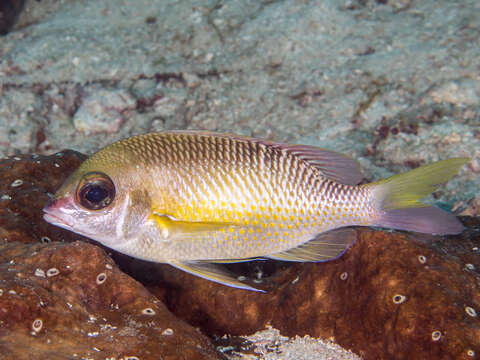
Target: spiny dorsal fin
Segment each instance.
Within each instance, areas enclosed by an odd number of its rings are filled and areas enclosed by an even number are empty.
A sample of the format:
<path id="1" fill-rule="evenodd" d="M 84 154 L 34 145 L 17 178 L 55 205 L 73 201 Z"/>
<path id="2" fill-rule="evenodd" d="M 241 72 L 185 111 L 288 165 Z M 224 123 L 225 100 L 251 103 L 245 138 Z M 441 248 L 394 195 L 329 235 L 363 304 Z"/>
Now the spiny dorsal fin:
<path id="1" fill-rule="evenodd" d="M 266 257 L 277 260 L 303 262 L 317 262 L 333 260 L 341 256 L 355 241 L 357 237 L 355 230 L 350 228 L 341 228 L 317 235 L 315 238 L 297 247 L 284 252 L 279 253 L 266 256 Z"/>
<path id="2" fill-rule="evenodd" d="M 356 185 L 362 180 L 363 176 L 359 165 L 356 161 L 345 155 L 337 152 L 308 145 L 295 145 L 276 142 L 267 140 L 248 137 L 225 133 L 217 133 L 206 131 L 181 130 L 173 132 L 180 135 L 201 136 L 223 138 L 231 139 L 237 141 L 254 143 L 277 149 L 284 151 L 305 161 L 318 170 L 323 176 L 340 183 L 348 185 Z"/>
<path id="3" fill-rule="evenodd" d="M 250 286 L 236 279 L 234 275 L 230 273 L 225 269 L 217 265 L 211 263 L 200 261 L 170 261 L 169 264 L 179 269 L 189 273 L 203 278 L 209 280 L 232 287 L 248 290 L 260 292 L 266 292 L 264 291 Z"/>

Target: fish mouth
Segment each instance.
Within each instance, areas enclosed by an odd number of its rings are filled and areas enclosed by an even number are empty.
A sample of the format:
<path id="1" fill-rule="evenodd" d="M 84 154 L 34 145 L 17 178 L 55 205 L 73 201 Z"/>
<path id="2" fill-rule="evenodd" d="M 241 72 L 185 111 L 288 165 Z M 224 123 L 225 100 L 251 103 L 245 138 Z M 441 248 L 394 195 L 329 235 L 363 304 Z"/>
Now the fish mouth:
<path id="1" fill-rule="evenodd" d="M 63 219 L 51 213 L 53 212 L 49 211 L 48 213 L 46 209 L 43 209 L 44 212 L 43 219 L 47 222 L 53 225 L 55 225 L 63 228 L 72 229 L 72 225 L 67 222 Z"/>
<path id="2" fill-rule="evenodd" d="M 42 211 L 44 212 L 43 219 L 46 221 L 54 225 L 68 229 L 72 229 L 72 225 L 64 219 L 65 216 L 62 217 L 62 211 L 58 208 L 66 203 L 65 199 L 50 199 L 46 204 Z"/>

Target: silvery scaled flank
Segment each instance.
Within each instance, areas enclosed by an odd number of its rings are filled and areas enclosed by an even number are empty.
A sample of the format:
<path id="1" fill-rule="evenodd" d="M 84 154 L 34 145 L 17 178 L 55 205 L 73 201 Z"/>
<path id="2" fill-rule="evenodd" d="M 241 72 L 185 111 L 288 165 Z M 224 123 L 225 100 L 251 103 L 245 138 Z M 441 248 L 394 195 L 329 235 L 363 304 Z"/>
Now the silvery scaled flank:
<path id="1" fill-rule="evenodd" d="M 291 145 L 233 135 L 194 131 L 179 131 L 145 134 L 128 138 L 108 146 L 91 156 L 65 182 L 44 208 L 46 221 L 96 240 L 113 249 L 137 258 L 171 265 L 198 276 L 234 287 L 252 290 L 256 289 L 236 279 L 217 264 L 267 258 L 289 261 L 326 261 L 340 257 L 355 240 L 355 231 L 350 226 L 379 226 L 435 234 L 455 234 L 464 230 L 461 224 L 452 214 L 417 201 L 429 194 L 455 174 L 470 159 L 458 158 L 441 161 L 373 183 L 358 185 L 362 177 L 358 164 L 353 160 L 339 153 L 304 145 Z"/>

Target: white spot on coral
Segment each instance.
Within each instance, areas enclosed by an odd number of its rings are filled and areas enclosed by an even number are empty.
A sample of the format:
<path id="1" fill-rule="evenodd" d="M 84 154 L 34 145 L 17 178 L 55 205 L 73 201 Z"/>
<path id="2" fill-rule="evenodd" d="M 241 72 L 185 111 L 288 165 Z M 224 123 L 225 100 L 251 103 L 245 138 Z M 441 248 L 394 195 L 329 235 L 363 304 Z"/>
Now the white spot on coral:
<path id="1" fill-rule="evenodd" d="M 102 272 L 103 273 L 98 274 L 96 278 L 96 281 L 97 285 L 101 285 L 102 284 L 106 281 L 107 277 L 106 273 Z"/>
<path id="2" fill-rule="evenodd" d="M 111 270 L 113 268 L 112 265 L 108 264 L 105 265 L 106 269 Z"/>
<path id="3" fill-rule="evenodd" d="M 115 326 L 113 326 L 110 324 L 101 325 L 103 324 L 100 325 L 101 330 L 115 330 L 118 328 Z"/>
<path id="4" fill-rule="evenodd" d="M 469 306 L 467 306 L 466 308 L 465 306 L 465 311 L 469 316 L 473 317 L 477 317 L 477 313 L 475 309 Z"/>
<path id="5" fill-rule="evenodd" d="M 475 352 L 473 350 L 469 349 L 467 352 L 467 356 L 472 357 L 476 356 L 475 355 Z"/>
<path id="6" fill-rule="evenodd" d="M 16 156 L 12 158 L 15 160 L 18 161 L 22 160 L 21 159 L 21 158 Z"/>
<path id="7" fill-rule="evenodd" d="M 23 184 L 23 180 L 19 179 L 17 179 L 13 181 L 10 185 L 12 187 L 18 187 L 22 185 Z"/>
<path id="8" fill-rule="evenodd" d="M 395 294 L 397 295 L 394 295 L 392 299 L 394 304 L 400 304 L 406 301 L 406 296 L 399 294 Z"/>
<path id="9" fill-rule="evenodd" d="M 473 264 L 469 263 L 465 264 L 465 267 L 469 270 L 475 270 L 475 266 Z"/>
<path id="10" fill-rule="evenodd" d="M 51 239 L 50 238 L 46 236 L 42 236 L 40 240 L 42 244 L 43 243 L 50 243 L 51 241 Z"/>
<path id="11" fill-rule="evenodd" d="M 0 198 L 0 200 L 11 200 L 12 198 L 11 196 L 7 194 L 3 194 Z"/>
<path id="12" fill-rule="evenodd" d="M 95 337 L 99 335 L 99 332 L 95 331 L 96 332 L 89 332 L 86 334 L 90 337 Z"/>
<path id="13" fill-rule="evenodd" d="M 290 283 L 292 284 L 296 284 L 299 280 L 299 276 L 298 276 Z"/>
<path id="14" fill-rule="evenodd" d="M 3 294 L 3 289 L 0 289 L 0 296 L 4 295 Z"/>
<path id="15" fill-rule="evenodd" d="M 423 255 L 419 255 L 418 257 L 418 261 L 422 264 L 425 264 L 427 262 L 427 258 Z"/>
<path id="16" fill-rule="evenodd" d="M 142 314 L 152 316 L 156 314 L 156 312 L 151 308 L 146 308 L 142 310 Z"/>
<path id="17" fill-rule="evenodd" d="M 34 320 L 32 324 L 32 330 L 37 333 L 41 330 L 43 326 L 43 320 L 38 318 Z"/>
<path id="18" fill-rule="evenodd" d="M 164 335 L 169 336 L 174 334 L 174 331 L 170 328 L 165 329 L 162 333 L 162 335 Z"/>
<path id="19" fill-rule="evenodd" d="M 343 281 L 345 281 L 348 277 L 348 273 L 346 272 L 342 272 L 340 275 L 340 279 Z"/>
<path id="20" fill-rule="evenodd" d="M 439 341 L 441 339 L 442 335 L 442 333 L 440 331 L 436 330 L 432 332 L 431 336 L 433 341 Z"/>
<path id="21" fill-rule="evenodd" d="M 9 290 L 8 293 L 13 295 L 17 294 L 15 290 L 11 289 L 13 290 Z"/>
<path id="22" fill-rule="evenodd" d="M 58 168 L 60 167 L 60 165 L 56 163 L 54 163 L 54 166 Z"/>
<path id="23" fill-rule="evenodd" d="M 52 277 L 56 276 L 61 272 L 56 268 L 52 268 L 48 269 L 46 273 L 47 277 Z"/>
<path id="24" fill-rule="evenodd" d="M 38 277 L 40 277 L 45 278 L 46 276 L 45 277 L 45 272 L 41 269 L 37 268 L 35 271 L 34 275 Z"/>

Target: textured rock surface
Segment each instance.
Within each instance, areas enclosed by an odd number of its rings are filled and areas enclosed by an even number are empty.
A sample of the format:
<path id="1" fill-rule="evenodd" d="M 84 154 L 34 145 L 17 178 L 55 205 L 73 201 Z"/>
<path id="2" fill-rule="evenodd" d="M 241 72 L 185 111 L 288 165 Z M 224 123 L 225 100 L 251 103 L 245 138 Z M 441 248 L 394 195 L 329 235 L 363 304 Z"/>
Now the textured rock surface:
<path id="1" fill-rule="evenodd" d="M 0 36 L 6 34 L 13 26 L 20 12 L 21 12 L 25 2 L 25 0 L 3 0 L 0 4 Z"/>
<path id="2" fill-rule="evenodd" d="M 136 356 L 141 359 L 157 358 L 156 355 L 174 359 L 214 359 L 219 357 L 208 339 L 170 313 L 165 306 L 133 279 L 119 271 L 114 262 L 98 247 L 85 242 L 40 244 L 54 240 L 71 241 L 84 238 L 49 225 L 42 218 L 42 207 L 48 197 L 81 162 L 86 157 L 71 150 L 50 156 L 19 156 L 0 160 L 0 311 L 0 358 L 25 359 L 34 356 L 39 359 L 98 358 Z M 103 272 L 105 279 L 102 284 L 97 283 Z M 52 269 L 58 269 L 59 274 L 50 276 Z M 43 327 L 38 331 L 33 330 L 39 323 Z M 29 344 L 30 352 L 26 352 L 25 343 Z M 149 308 L 156 313 L 151 314 Z"/>
<path id="3" fill-rule="evenodd" d="M 89 153 L 119 138 L 146 131 L 183 128 L 217 130 L 327 147 L 353 155 L 363 166 L 368 179 L 378 178 L 441 158 L 470 155 L 473 159 L 467 168 L 432 199 L 468 215 L 479 215 L 480 156 L 479 111 L 480 10 L 478 1 L 420 0 L 229 1 L 199 0 L 193 3 L 161 0 L 138 0 L 134 9 L 129 2 L 84 0 L 27 0 L 13 32 L 0 38 L 0 154 L 49 153 L 68 147 Z M 427 256 L 428 278 L 432 281 L 436 268 L 447 280 L 424 284 L 432 297 L 442 289 L 446 303 L 471 300 L 473 306 L 461 303 L 448 308 L 431 308 L 427 299 L 417 301 L 410 295 L 393 316 L 393 332 L 385 331 L 387 324 L 372 320 L 347 334 L 341 332 L 347 316 L 373 314 L 368 302 L 363 308 L 367 288 L 379 309 L 379 318 L 388 321 L 386 303 L 378 300 L 383 284 L 369 279 L 379 279 L 394 271 L 382 266 L 385 255 L 397 257 L 383 241 L 375 240 L 371 258 L 361 244 L 350 250 L 361 252 L 351 258 L 373 273 L 363 283 L 346 280 L 351 288 L 342 293 L 333 278 L 322 277 L 323 270 L 335 275 L 334 267 L 345 263 L 348 257 L 327 265 L 328 271 L 318 265 L 243 264 L 233 268 L 239 273 L 274 275 L 265 286 L 281 288 L 266 295 L 232 294 L 231 290 L 190 277 L 164 266 L 144 281 L 163 299 L 179 299 L 193 309 L 189 312 L 169 300 L 169 307 L 211 332 L 231 329 L 224 314 L 211 312 L 214 304 L 222 305 L 247 333 L 261 327 L 271 314 L 284 334 L 293 334 L 301 322 L 292 315 L 292 325 L 288 327 L 281 308 L 289 314 L 304 314 L 310 304 L 300 304 L 282 281 L 294 281 L 298 273 L 307 295 L 316 292 L 329 303 L 332 294 L 352 297 L 354 302 L 339 311 L 313 314 L 323 319 L 325 335 L 333 333 L 343 344 L 364 352 L 385 350 L 382 355 L 396 351 L 404 336 L 407 344 L 419 334 L 426 337 L 420 346 L 452 350 L 453 342 L 450 331 L 431 344 L 425 329 L 404 327 L 406 316 L 417 324 L 426 324 L 414 311 L 437 316 L 455 331 L 459 312 L 464 305 L 478 310 L 478 287 L 471 288 L 471 276 L 478 282 L 478 236 L 472 231 L 473 240 L 464 239 L 461 246 L 452 246 L 451 239 L 438 239 L 430 248 L 438 262 L 431 266 Z M 40 217 L 47 191 L 52 193 L 81 158 L 54 158 L 0 162 L 0 239 L 21 241 L 78 240 L 79 236 L 45 224 Z M 149 266 L 114 254 L 116 261 L 139 278 Z M 260 313 L 256 318 L 239 311 L 227 301 L 238 301 L 242 295 Z M 126 101 L 102 101 L 90 108 L 88 99 L 94 94 L 125 94 Z M 468 332 L 478 329 L 474 326 L 465 328 L 465 335 L 455 352 L 461 357 L 470 358 Z M 398 261 L 398 276 L 422 279 L 418 266 L 406 269 Z M 308 269 L 326 282 L 308 286 L 302 282 Z M 197 303 L 194 291 L 175 281 L 185 280 L 214 296 L 200 295 Z M 372 347 L 366 349 L 361 337 L 372 339 Z M 88 119 L 102 119 L 103 128 Z M 464 290 L 459 293 L 458 281 L 464 281 Z M 456 266 L 461 272 L 446 273 Z M 268 305 L 277 307 L 275 317 Z M 465 315 L 464 321 L 477 319 Z"/>
<path id="4" fill-rule="evenodd" d="M 234 289 L 192 276 L 166 265 L 156 265 L 113 253 L 114 258 L 121 268 L 141 282 L 176 315 L 209 334 L 247 335 L 271 325 L 287 336 L 308 335 L 327 339 L 334 338 L 337 343 L 368 359 L 381 358 L 471 358 L 471 353 L 480 354 L 480 274 L 480 223 L 478 218 L 463 218 L 468 229 L 463 235 L 454 237 L 438 237 L 359 229 L 359 241 L 341 258 L 332 262 L 313 264 L 295 264 L 267 261 L 231 265 L 231 270 L 241 275 L 248 275 L 269 292 L 262 294 Z M 54 239 L 74 240 L 82 237 L 45 224 L 40 216 L 46 192 L 51 192 L 83 157 L 77 153 L 64 151 L 62 156 L 40 157 L 35 159 L 29 156 L 3 160 L 0 175 L 0 190 L 12 197 L 2 203 L 2 236 L 10 240 L 26 239 L 36 241 L 46 234 Z M 18 178 L 24 181 L 21 186 L 11 187 L 12 182 Z M 41 267 L 58 266 L 52 263 Z"/>
<path id="5" fill-rule="evenodd" d="M 463 170 L 459 179 L 451 182 L 442 198 L 468 201 L 475 196 L 480 183 L 480 147 L 479 126 L 480 82 L 478 75 L 480 52 L 480 3 L 476 0 L 455 1 L 445 0 L 411 0 L 233 1 L 198 0 L 194 3 L 162 0 L 137 0 L 134 9 L 127 1 L 29 0 L 23 14 L 31 16 L 0 41 L 0 154 L 57 151 L 66 147 L 89 153 L 119 138 L 145 131 L 182 128 L 224 131 L 333 148 L 359 159 L 368 178 L 379 178 L 412 166 L 454 156 L 471 156 L 475 159 Z M 126 102 L 98 100 L 98 104 L 87 111 L 90 95 L 101 92 L 108 94 L 125 94 Z M 88 119 L 103 119 L 97 125 Z"/>
<path id="6" fill-rule="evenodd" d="M 0 239 L 6 239 L 10 241 L 29 242 L 33 240 L 47 242 L 51 239 L 59 240 L 68 239 L 78 239 L 83 237 L 74 237 L 66 231 L 48 225 L 42 218 L 43 214 L 42 209 L 44 205 L 49 198 L 48 194 L 53 194 L 63 182 L 68 174 L 74 171 L 86 157 L 79 153 L 72 151 L 66 151 L 50 156 L 28 155 L 20 155 L 0 160 Z"/>
<path id="7" fill-rule="evenodd" d="M 83 359 L 88 358 L 159 359 L 220 359 L 208 338 L 170 313 L 164 305 L 140 284 L 120 271 L 110 258 L 99 248 L 84 242 L 41 244 L 25 244 L 2 241 L 0 247 L 0 359 Z"/>
<path id="8" fill-rule="evenodd" d="M 285 269 L 277 269 L 270 278 L 265 279 L 263 287 L 268 294 L 249 293 L 216 285 L 164 266 L 149 270 L 149 279 L 159 278 L 166 282 L 168 291 L 163 284 L 155 292 L 155 286 L 148 287 L 162 299 L 175 314 L 210 333 L 248 334 L 270 324 L 284 335 L 308 335 L 324 338 L 334 338 L 337 343 L 368 359 L 386 358 L 407 359 L 438 359 L 469 358 L 470 353 L 480 354 L 480 322 L 477 314 L 480 310 L 479 248 L 480 244 L 479 222 L 462 237 L 436 238 L 360 229 L 358 242 L 340 259 L 332 262 L 316 264 L 294 264 Z M 419 242 L 434 241 L 434 249 Z M 435 341 L 435 335 L 440 335 L 440 339 Z"/>
<path id="9" fill-rule="evenodd" d="M 224 336 L 217 341 L 218 345 L 217 348 L 223 352 L 232 360 L 258 359 L 265 360 L 359 360 L 362 359 L 355 354 L 343 351 L 338 345 L 328 341 L 322 341 L 311 337 L 307 335 L 303 337 L 297 336 L 293 338 L 282 336 L 278 330 L 268 327 L 268 328 L 247 337 L 236 337 Z M 220 345 L 224 342 L 225 346 Z"/>

